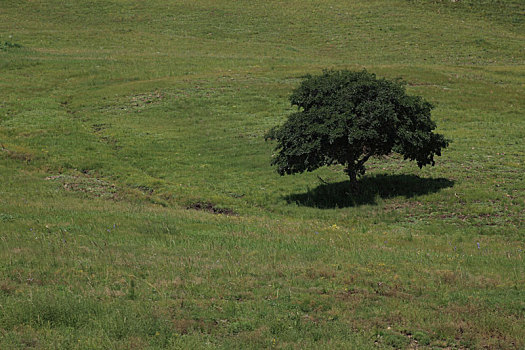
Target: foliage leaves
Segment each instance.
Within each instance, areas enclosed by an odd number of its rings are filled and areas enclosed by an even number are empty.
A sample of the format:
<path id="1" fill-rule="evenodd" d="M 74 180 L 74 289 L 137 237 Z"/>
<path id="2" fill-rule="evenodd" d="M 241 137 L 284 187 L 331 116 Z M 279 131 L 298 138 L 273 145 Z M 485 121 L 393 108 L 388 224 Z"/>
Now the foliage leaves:
<path id="1" fill-rule="evenodd" d="M 372 156 L 386 155 L 394 151 L 402 154 L 404 158 L 416 161 L 419 167 L 434 163 L 434 155 L 441 156 L 441 150 L 449 145 L 443 135 L 431 132 L 437 126 L 431 119 L 432 105 L 420 97 L 407 95 L 402 82 L 379 79 L 373 74 L 366 71 L 331 70 L 316 76 L 308 75 L 290 97 L 291 104 L 298 107 L 298 111 L 291 114 L 283 125 L 275 127 L 267 133 L 266 138 L 277 140 L 276 155 L 271 161 L 281 175 L 311 171 L 326 165 L 341 164 L 346 167 L 345 171 L 352 181 L 365 172 L 364 163 Z"/>

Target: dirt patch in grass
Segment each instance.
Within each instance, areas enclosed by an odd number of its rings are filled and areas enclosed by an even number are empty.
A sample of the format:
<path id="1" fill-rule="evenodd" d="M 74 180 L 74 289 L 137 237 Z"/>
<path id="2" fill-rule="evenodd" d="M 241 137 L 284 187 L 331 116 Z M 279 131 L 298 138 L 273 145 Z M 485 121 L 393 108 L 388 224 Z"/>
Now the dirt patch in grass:
<path id="1" fill-rule="evenodd" d="M 331 279 L 336 277 L 336 272 L 328 268 L 310 268 L 306 271 L 306 275 L 309 279 L 316 280 L 320 278 L 325 279 Z"/>
<path id="2" fill-rule="evenodd" d="M 229 208 L 221 208 L 210 202 L 195 202 L 186 207 L 188 208 L 186 209 L 190 209 L 209 212 L 215 214 L 222 214 L 226 215 L 235 216 L 238 214 L 235 211 Z"/>
<path id="3" fill-rule="evenodd" d="M 159 90 L 155 90 L 155 91 L 149 93 L 141 94 L 134 95 L 130 97 L 130 101 L 131 107 L 143 108 L 144 107 L 150 104 L 154 103 L 159 102 L 165 98 L 165 94 Z"/>
<path id="4" fill-rule="evenodd" d="M 172 322 L 173 326 L 178 333 L 183 335 L 197 331 L 201 333 L 209 333 L 218 325 L 210 321 L 187 319 L 174 319 Z"/>
<path id="5" fill-rule="evenodd" d="M 86 176 L 64 175 L 60 175 L 50 176 L 45 179 L 48 180 L 60 182 L 65 190 L 75 192 L 82 192 L 92 197 L 97 197 L 116 200 L 118 196 L 116 186 L 100 179 L 93 177 Z"/>
<path id="6" fill-rule="evenodd" d="M 14 294 L 16 290 L 16 286 L 11 283 L 7 280 L 3 280 L 5 281 L 0 282 L 0 294 L 9 295 L 10 295 Z"/>
<path id="7" fill-rule="evenodd" d="M 396 211 L 404 209 L 412 211 L 416 208 L 419 208 L 423 206 L 422 202 L 416 201 L 409 201 L 403 202 L 395 201 L 397 202 L 389 203 L 385 204 L 384 209 L 385 212 L 389 212 Z"/>
<path id="8" fill-rule="evenodd" d="M 92 130 L 96 133 L 100 132 L 108 128 L 109 128 L 109 124 L 104 123 L 101 123 L 97 124 L 93 124 L 92 126 Z"/>
<path id="9" fill-rule="evenodd" d="M 28 164 L 33 160 L 34 156 L 33 154 L 25 150 L 21 149 L 16 149 L 12 147 L 8 149 L 7 147 L 2 144 L 0 144 L 0 151 L 6 154 L 8 158 L 19 161 L 22 161 Z"/>

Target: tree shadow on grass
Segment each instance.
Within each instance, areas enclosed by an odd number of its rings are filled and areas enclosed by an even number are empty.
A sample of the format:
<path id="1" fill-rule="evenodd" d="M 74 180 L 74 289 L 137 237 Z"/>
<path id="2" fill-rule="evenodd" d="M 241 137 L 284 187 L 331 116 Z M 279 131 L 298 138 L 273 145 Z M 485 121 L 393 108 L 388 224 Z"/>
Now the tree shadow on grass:
<path id="1" fill-rule="evenodd" d="M 292 194 L 285 197 L 288 203 L 296 203 L 302 206 L 316 207 L 321 209 L 351 207 L 368 204 L 376 204 L 376 197 L 389 198 L 401 196 L 407 198 L 437 192 L 443 188 L 452 187 L 455 182 L 444 178 L 423 178 L 413 175 L 375 175 L 373 176 L 366 176 L 358 181 L 358 190 L 356 194 L 352 193 L 350 186 L 350 181 L 344 181 L 336 183 L 321 184 L 315 188 L 309 190 L 305 193 Z"/>

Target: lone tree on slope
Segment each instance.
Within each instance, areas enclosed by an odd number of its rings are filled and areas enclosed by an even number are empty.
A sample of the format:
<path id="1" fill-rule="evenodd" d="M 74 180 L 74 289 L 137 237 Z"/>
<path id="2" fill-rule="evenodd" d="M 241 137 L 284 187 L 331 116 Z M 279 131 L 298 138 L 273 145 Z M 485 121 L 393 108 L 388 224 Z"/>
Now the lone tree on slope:
<path id="1" fill-rule="evenodd" d="M 298 111 L 290 115 L 283 125 L 274 127 L 266 134 L 265 138 L 277 141 L 276 154 L 271 163 L 277 167 L 277 172 L 281 175 L 311 171 L 326 165 L 342 164 L 353 189 L 357 189 L 357 176 L 365 173 L 365 163 L 370 157 L 390 154 L 392 152 L 400 153 L 406 159 L 415 160 L 420 168 L 429 164 L 434 165 L 434 155 L 441 156 L 441 149 L 448 147 L 448 141 L 443 135 L 431 132 L 437 126 L 431 119 L 432 105 L 420 97 L 407 95 L 402 82 L 377 79 L 375 75 L 364 70 L 358 72 L 343 70 L 341 71 L 328 71 L 316 76 L 308 75 L 290 97 L 291 104 L 298 106 Z"/>

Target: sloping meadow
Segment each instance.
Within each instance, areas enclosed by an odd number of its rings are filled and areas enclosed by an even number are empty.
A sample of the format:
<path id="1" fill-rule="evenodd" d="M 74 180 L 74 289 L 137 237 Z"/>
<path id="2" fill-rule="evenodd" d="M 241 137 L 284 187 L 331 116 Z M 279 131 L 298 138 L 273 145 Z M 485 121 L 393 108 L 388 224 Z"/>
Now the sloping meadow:
<path id="1" fill-rule="evenodd" d="M 0 16 L 0 348 L 126 349 L 131 348 L 313 348 L 471 348 L 518 349 L 525 346 L 525 266 L 524 261 L 525 171 L 524 21 L 521 1 L 263 1 L 60 1 L 6 2 Z M 358 195 L 351 192 L 341 168 L 325 168 L 312 173 L 281 177 L 269 166 L 274 147 L 263 135 L 293 111 L 287 97 L 306 73 L 318 74 L 325 68 L 369 70 L 381 77 L 405 79 L 408 93 L 420 95 L 436 106 L 432 114 L 440 132 L 453 141 L 433 167 L 420 168 L 396 155 L 370 161 Z"/>

